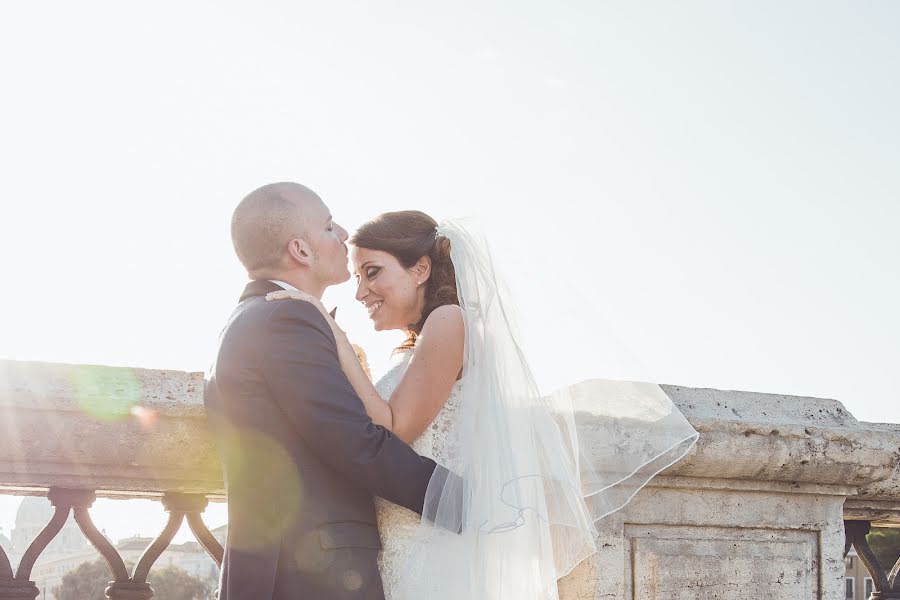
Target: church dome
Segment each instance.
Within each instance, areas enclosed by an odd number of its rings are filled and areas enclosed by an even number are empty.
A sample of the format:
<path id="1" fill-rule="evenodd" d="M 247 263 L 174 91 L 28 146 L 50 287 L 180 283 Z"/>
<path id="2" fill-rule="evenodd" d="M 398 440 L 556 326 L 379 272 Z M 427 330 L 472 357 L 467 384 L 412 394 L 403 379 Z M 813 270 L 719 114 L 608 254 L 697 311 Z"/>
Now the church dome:
<path id="1" fill-rule="evenodd" d="M 16 515 L 15 528 L 31 528 L 37 526 L 42 528 L 47 525 L 54 513 L 54 509 L 47 498 L 41 497 L 29 496 L 23 498 Z"/>
<path id="2" fill-rule="evenodd" d="M 17 554 L 22 554 L 36 537 L 50 521 L 55 511 L 47 498 L 30 496 L 23 498 L 16 515 L 15 527 L 12 532 L 12 548 Z M 88 543 L 70 514 L 64 526 L 43 552 L 42 557 L 58 556 L 81 551 L 87 547 Z"/>

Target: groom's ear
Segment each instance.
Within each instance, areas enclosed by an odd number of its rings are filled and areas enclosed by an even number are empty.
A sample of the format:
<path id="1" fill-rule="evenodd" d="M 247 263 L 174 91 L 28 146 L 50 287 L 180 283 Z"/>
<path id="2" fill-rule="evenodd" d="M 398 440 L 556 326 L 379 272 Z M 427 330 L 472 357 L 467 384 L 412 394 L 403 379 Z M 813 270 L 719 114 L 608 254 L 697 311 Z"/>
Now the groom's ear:
<path id="1" fill-rule="evenodd" d="M 288 242 L 288 253 L 293 260 L 301 264 L 308 265 L 312 259 L 313 253 L 310 245 L 308 241 L 302 238 L 294 238 Z"/>

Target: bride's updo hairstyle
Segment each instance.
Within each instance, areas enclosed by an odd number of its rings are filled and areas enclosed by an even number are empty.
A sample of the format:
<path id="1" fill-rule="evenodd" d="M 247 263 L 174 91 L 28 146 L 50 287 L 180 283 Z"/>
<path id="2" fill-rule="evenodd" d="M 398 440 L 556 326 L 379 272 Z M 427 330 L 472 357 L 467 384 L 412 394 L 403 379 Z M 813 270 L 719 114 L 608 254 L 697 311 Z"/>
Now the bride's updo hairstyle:
<path id="1" fill-rule="evenodd" d="M 386 212 L 363 224 L 350 238 L 349 243 L 357 247 L 386 252 L 394 256 L 404 268 L 411 269 L 424 255 L 431 259 L 431 273 L 424 285 L 425 303 L 420 321 L 407 325 L 407 338 L 399 348 L 411 348 L 431 312 L 441 305 L 459 305 L 454 268 L 450 254 L 450 241 L 436 232 L 437 222 L 427 214 L 413 210 Z"/>

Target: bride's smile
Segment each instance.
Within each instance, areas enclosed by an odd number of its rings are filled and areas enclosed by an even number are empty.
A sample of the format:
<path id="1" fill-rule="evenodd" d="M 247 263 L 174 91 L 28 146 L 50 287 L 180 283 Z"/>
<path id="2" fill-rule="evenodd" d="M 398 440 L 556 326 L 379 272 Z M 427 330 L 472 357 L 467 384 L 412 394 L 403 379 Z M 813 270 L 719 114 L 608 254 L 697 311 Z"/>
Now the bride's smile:
<path id="1" fill-rule="evenodd" d="M 426 303 L 425 299 L 426 285 L 430 275 L 430 260 L 426 258 L 422 261 L 416 260 L 412 266 L 406 267 L 390 252 L 351 245 L 351 256 L 354 274 L 357 284 L 356 299 L 364 305 L 375 329 L 379 331 L 399 329 L 403 330 L 420 321 Z"/>
<path id="2" fill-rule="evenodd" d="M 382 306 L 383 302 L 381 301 L 377 301 L 367 305 L 367 310 L 370 318 L 374 318 L 376 311 Z"/>

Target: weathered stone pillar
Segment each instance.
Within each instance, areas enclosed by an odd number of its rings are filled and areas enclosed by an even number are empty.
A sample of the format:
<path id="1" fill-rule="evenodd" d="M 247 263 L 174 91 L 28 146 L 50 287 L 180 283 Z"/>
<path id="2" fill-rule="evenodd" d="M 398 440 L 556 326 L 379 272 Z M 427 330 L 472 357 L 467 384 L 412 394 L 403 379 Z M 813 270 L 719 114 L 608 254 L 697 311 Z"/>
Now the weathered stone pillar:
<path id="1" fill-rule="evenodd" d="M 865 561 L 863 526 L 849 521 L 845 539 L 845 518 L 864 519 L 873 523 L 900 524 L 900 426 L 859 423 L 838 402 L 831 400 L 662 386 L 701 435 L 690 455 L 658 476 L 623 509 L 599 521 L 599 551 L 559 583 L 562 600 L 589 599 L 662 600 L 704 598 L 743 600 L 750 597 L 771 600 L 845 600 L 845 542 L 855 540 L 858 552 Z M 879 591 L 872 599 L 899 598 L 892 588 L 897 582 L 897 566 L 891 576 L 866 563 Z"/>

